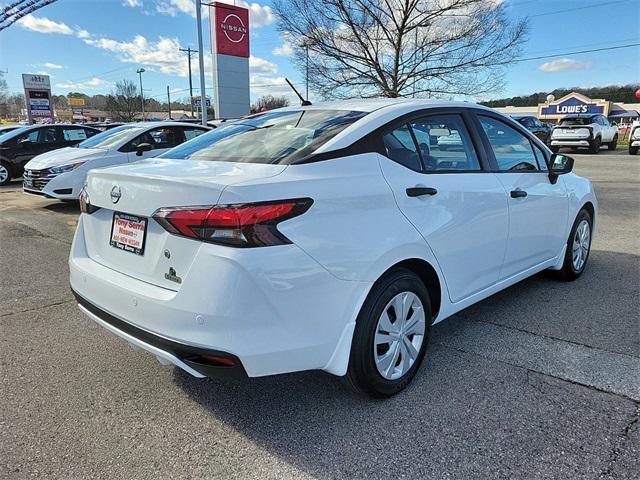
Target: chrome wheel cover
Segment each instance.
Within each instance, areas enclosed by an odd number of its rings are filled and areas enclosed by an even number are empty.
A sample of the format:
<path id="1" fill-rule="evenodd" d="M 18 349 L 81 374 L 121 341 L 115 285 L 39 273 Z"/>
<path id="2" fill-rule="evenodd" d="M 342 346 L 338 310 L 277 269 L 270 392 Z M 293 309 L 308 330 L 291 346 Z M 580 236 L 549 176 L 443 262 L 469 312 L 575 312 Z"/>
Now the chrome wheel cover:
<path id="1" fill-rule="evenodd" d="M 6 181 L 9 177 L 9 173 L 6 167 L 5 166 L 0 164 L 0 183 L 2 183 Z"/>
<path id="2" fill-rule="evenodd" d="M 578 272 L 584 267 L 585 262 L 586 262 L 590 247 L 590 226 L 587 220 L 583 219 L 579 224 L 576 230 L 573 242 L 572 253 L 572 264 L 575 271 Z"/>
<path id="3" fill-rule="evenodd" d="M 421 349 L 424 338 L 426 324 L 424 308 L 422 302 L 414 292 L 405 291 L 394 296 L 385 307 L 377 322 L 374 340 L 374 361 L 377 369 L 381 376 L 388 380 L 396 380 L 404 376 L 415 362 Z"/>

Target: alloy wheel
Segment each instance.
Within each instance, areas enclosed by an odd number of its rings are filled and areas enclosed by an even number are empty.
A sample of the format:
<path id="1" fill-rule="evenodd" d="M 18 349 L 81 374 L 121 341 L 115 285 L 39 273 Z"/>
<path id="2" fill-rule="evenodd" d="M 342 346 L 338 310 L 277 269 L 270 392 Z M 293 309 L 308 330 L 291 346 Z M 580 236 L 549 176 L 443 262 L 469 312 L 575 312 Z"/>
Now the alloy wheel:
<path id="1" fill-rule="evenodd" d="M 579 224 L 576 230 L 573 243 L 572 254 L 572 264 L 575 271 L 579 272 L 583 267 L 587 259 L 590 247 L 590 226 L 587 220 L 583 219 Z"/>
<path id="2" fill-rule="evenodd" d="M 414 292 L 406 291 L 394 296 L 385 307 L 377 322 L 374 340 L 374 359 L 377 370 L 382 377 L 388 380 L 396 380 L 404 376 L 410 369 L 418 357 L 423 343 L 426 325 L 424 307 L 419 297 Z"/>
<path id="3" fill-rule="evenodd" d="M 9 177 L 9 173 L 7 169 L 4 165 L 0 164 L 0 184 L 1 184 L 7 181 Z"/>

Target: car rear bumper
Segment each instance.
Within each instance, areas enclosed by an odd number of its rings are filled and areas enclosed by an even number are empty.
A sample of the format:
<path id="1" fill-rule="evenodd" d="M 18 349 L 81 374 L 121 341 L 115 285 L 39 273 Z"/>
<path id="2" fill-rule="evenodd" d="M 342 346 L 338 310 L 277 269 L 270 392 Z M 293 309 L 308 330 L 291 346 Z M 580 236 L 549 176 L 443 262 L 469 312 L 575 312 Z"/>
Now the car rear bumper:
<path id="1" fill-rule="evenodd" d="M 315 369 L 319 369 L 340 375 L 344 374 L 348 358 L 340 348 L 349 347 L 356 316 L 371 286 L 370 282 L 347 281 L 336 278 L 295 245 L 249 249 L 237 249 L 202 243 L 181 284 L 174 290 L 142 281 L 103 265 L 88 256 L 83 231 L 83 214 L 80 218 L 69 260 L 71 288 L 77 296 L 86 302 L 81 307 L 92 314 L 91 318 L 104 326 L 112 318 L 125 323 L 110 323 L 112 332 L 122 336 L 123 326 L 194 349 L 216 352 L 235 359 L 249 377 Z M 193 374 L 178 361 L 201 373 L 202 369 L 185 361 L 186 357 L 174 354 L 177 350 L 143 340 L 155 349 L 137 345 Z M 162 350 L 164 356 L 158 354 L 155 348 Z"/>
<path id="2" fill-rule="evenodd" d="M 239 359 L 233 355 L 215 350 L 201 348 L 173 341 L 139 328 L 112 315 L 88 301 L 72 289 L 81 311 L 87 316 L 103 327 L 124 339 L 132 345 L 154 354 L 162 364 L 170 363 L 175 365 L 196 377 L 218 377 L 223 376 L 246 377 L 246 373 Z"/>
<path id="3" fill-rule="evenodd" d="M 557 139 L 553 139 L 550 143 L 551 146 L 556 146 L 560 147 L 564 146 L 579 147 L 590 147 L 590 141 L 585 139 L 581 140 L 571 140 Z"/>

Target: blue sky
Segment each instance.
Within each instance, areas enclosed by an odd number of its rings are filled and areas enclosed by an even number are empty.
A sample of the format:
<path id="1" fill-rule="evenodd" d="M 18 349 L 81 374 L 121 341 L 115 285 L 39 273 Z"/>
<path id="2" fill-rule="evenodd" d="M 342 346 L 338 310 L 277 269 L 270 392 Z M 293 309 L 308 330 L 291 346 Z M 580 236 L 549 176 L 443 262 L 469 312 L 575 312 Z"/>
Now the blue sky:
<path id="1" fill-rule="evenodd" d="M 48 73 L 52 78 L 53 90 L 57 95 L 79 90 L 89 94 L 110 92 L 115 81 L 125 78 L 137 81 L 136 69 L 143 66 L 147 71 L 144 75 L 145 95 L 165 100 L 167 84 L 174 99 L 187 96 L 186 55 L 177 51 L 177 47 L 197 47 L 196 26 L 191 0 L 59 0 L 0 32 L 0 70 L 9 71 L 5 76 L 11 91 L 21 91 L 21 73 Z M 512 18 L 528 17 L 530 21 L 530 36 L 522 57 L 526 58 L 640 42 L 640 0 L 505 0 Z M 506 79 L 506 88 L 492 97 L 512 96 L 563 87 L 635 83 L 640 81 L 640 47 L 520 62 L 510 67 Z M 251 54 L 252 98 L 267 93 L 289 93 L 283 84 L 285 76 L 301 85 L 301 75 L 290 65 L 287 49 L 276 29 L 276 19 L 270 7 L 270 0 L 251 1 Z M 208 19 L 204 29 L 205 51 L 209 50 Z M 194 83 L 198 86 L 198 77 L 194 67 Z"/>

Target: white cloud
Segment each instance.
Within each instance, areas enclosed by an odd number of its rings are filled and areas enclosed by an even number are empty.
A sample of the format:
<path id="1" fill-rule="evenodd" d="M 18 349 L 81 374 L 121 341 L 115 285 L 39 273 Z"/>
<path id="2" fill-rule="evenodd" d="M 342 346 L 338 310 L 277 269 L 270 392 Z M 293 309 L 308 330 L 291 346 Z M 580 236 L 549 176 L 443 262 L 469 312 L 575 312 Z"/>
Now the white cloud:
<path id="1" fill-rule="evenodd" d="M 96 89 L 103 88 L 107 86 L 111 85 L 111 83 L 96 77 L 94 77 L 89 80 L 81 82 L 65 82 L 57 83 L 55 86 L 62 89 L 85 90 Z"/>
<path id="2" fill-rule="evenodd" d="M 282 45 L 273 49 L 272 54 L 276 56 L 281 56 L 288 57 L 292 55 L 293 53 L 293 48 L 290 42 L 284 41 Z"/>
<path id="3" fill-rule="evenodd" d="M 273 74 L 277 73 L 278 69 L 277 65 L 262 58 L 251 55 L 249 61 L 250 73 L 255 74 Z"/>
<path id="4" fill-rule="evenodd" d="M 42 33 L 52 33 L 68 35 L 72 35 L 73 31 L 70 27 L 63 23 L 56 22 L 44 17 L 34 17 L 33 15 L 29 15 L 17 21 L 18 25 L 27 30 Z"/>
<path id="5" fill-rule="evenodd" d="M 539 70 L 546 72 L 559 72 L 566 71 L 583 70 L 587 69 L 591 67 L 591 62 L 585 61 L 578 61 L 566 58 L 560 59 L 544 63 L 539 66 Z"/>
<path id="6" fill-rule="evenodd" d="M 85 43 L 116 54 L 119 60 L 123 62 L 154 67 L 158 68 L 161 73 L 182 76 L 187 76 L 187 60 L 186 55 L 179 51 L 180 44 L 177 38 L 165 38 L 161 37 L 157 42 L 149 41 L 143 35 L 138 35 L 131 41 L 119 41 L 107 38 L 89 38 L 84 40 Z"/>
<path id="7" fill-rule="evenodd" d="M 42 65 L 45 67 L 51 69 L 61 69 L 65 68 L 61 65 L 49 62 L 47 62 Z"/>
<path id="8" fill-rule="evenodd" d="M 123 0 L 123 6 L 132 7 L 138 7 L 142 6 L 142 0 Z"/>
<path id="9" fill-rule="evenodd" d="M 264 6 L 255 2 L 249 3 L 242 0 L 234 2 L 234 0 L 221 0 L 221 3 L 235 4 L 243 6 L 249 10 L 250 27 L 255 28 L 259 28 L 266 25 L 272 24 L 275 20 L 275 16 L 270 6 Z M 156 7 L 156 12 L 174 17 L 180 14 L 188 14 L 196 18 L 194 1 L 190 0 L 158 0 Z M 202 11 L 203 17 L 208 15 L 209 9 L 203 6 Z"/>
<path id="10" fill-rule="evenodd" d="M 90 37 L 90 33 L 86 30 L 82 29 L 78 29 L 76 32 L 76 35 L 78 38 L 85 39 Z"/>

